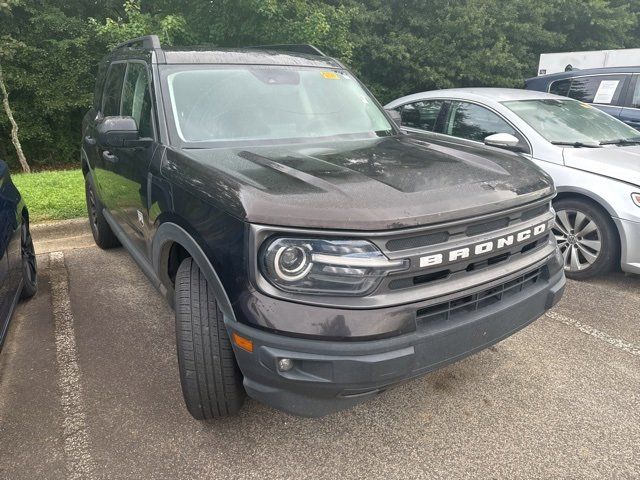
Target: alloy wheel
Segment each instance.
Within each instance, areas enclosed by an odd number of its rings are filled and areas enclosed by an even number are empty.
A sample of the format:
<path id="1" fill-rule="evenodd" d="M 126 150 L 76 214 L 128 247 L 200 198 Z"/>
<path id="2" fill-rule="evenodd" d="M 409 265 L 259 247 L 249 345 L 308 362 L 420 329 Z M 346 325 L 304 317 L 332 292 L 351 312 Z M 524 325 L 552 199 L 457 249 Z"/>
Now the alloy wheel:
<path id="1" fill-rule="evenodd" d="M 556 211 L 556 220 L 553 231 L 564 260 L 564 271 L 575 272 L 586 270 L 594 264 L 600 255 L 602 246 L 602 237 L 600 228 L 590 216 L 581 211 L 568 209 Z"/>

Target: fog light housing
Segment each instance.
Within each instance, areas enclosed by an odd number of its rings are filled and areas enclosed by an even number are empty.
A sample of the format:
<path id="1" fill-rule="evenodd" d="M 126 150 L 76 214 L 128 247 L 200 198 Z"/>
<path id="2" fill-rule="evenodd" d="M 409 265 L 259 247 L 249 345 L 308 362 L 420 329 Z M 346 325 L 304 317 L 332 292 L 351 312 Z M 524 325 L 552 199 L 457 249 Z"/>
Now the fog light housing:
<path id="1" fill-rule="evenodd" d="M 293 367 L 293 362 L 291 359 L 287 358 L 280 358 L 278 362 L 278 369 L 281 371 L 290 371 Z"/>

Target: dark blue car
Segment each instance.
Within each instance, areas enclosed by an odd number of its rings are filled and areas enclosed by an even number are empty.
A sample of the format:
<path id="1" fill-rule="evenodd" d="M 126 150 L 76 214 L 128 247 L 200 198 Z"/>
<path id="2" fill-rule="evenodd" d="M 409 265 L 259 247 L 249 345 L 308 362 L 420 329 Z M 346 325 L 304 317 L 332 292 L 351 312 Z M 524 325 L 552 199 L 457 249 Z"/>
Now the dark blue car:
<path id="1" fill-rule="evenodd" d="M 5 162 L 0 161 L 0 348 L 4 341 L 13 309 L 20 298 L 29 298 L 37 292 L 37 267 L 35 254 L 29 226 L 28 210 L 19 192 L 11 180 L 8 167 Z"/>
<path id="2" fill-rule="evenodd" d="M 601 68 L 570 71 L 530 78 L 525 81 L 525 88 L 570 97 L 584 102 L 589 103 L 635 128 L 640 130 L 640 67 L 609 67 Z"/>

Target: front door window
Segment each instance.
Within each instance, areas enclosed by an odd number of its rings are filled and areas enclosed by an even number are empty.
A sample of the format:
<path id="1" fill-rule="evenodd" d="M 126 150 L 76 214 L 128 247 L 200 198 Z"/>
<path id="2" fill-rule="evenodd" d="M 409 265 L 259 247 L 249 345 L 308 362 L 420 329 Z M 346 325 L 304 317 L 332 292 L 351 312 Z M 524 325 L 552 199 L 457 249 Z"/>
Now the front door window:
<path id="1" fill-rule="evenodd" d="M 475 104 L 458 101 L 454 101 L 451 106 L 449 116 L 445 126 L 445 134 L 460 138 L 482 142 L 488 136 L 498 133 L 507 133 L 519 137 L 517 133 L 509 124 L 496 114 L 488 109 Z"/>

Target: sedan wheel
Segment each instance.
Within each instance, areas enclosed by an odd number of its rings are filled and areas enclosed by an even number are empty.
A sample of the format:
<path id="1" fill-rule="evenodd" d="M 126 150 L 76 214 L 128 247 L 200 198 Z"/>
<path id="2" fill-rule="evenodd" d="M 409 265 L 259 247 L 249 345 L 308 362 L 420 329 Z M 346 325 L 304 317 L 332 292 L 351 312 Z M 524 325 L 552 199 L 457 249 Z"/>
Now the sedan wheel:
<path id="1" fill-rule="evenodd" d="M 567 277 L 575 279 L 585 279 L 602 273 L 612 268 L 619 259 L 619 249 L 616 229 L 610 217 L 604 210 L 588 201 L 577 198 L 564 198 L 553 203 L 556 213 L 555 225 L 553 231 L 564 260 L 564 269 Z"/>
<path id="2" fill-rule="evenodd" d="M 584 270 L 595 263 L 601 251 L 602 245 L 600 229 L 594 220 L 583 212 L 572 210 L 559 210 L 556 214 L 556 224 L 553 230 L 560 249 L 564 258 L 564 267 L 566 271 L 575 272 Z"/>

